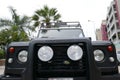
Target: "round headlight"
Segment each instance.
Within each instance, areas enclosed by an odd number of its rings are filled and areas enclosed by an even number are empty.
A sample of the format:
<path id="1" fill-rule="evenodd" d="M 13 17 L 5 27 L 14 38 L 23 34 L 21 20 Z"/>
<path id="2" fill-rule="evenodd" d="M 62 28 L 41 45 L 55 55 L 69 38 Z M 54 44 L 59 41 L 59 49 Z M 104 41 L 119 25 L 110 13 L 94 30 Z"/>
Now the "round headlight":
<path id="1" fill-rule="evenodd" d="M 26 50 L 23 50 L 19 52 L 18 56 L 18 60 L 21 62 L 26 62 L 27 61 L 27 57 L 28 53 Z"/>
<path id="2" fill-rule="evenodd" d="M 67 54 L 70 59 L 76 61 L 81 59 L 83 55 L 83 51 L 81 47 L 77 45 L 73 45 L 69 47 L 67 51 Z"/>
<path id="3" fill-rule="evenodd" d="M 51 47 L 47 46 L 45 46 L 41 47 L 38 51 L 38 58 L 42 61 L 48 61 L 52 59 L 53 55 L 53 51 Z"/>
<path id="4" fill-rule="evenodd" d="M 104 58 L 104 54 L 102 50 L 95 50 L 94 53 L 94 57 L 96 61 L 102 61 Z"/>

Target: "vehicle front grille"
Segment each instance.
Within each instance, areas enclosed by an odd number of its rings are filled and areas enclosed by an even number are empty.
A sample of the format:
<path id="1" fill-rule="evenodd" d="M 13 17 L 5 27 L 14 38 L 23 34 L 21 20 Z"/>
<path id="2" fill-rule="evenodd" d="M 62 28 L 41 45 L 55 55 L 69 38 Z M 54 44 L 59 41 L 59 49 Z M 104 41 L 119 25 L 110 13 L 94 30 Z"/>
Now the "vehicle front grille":
<path id="1" fill-rule="evenodd" d="M 34 71 L 36 72 L 37 76 L 42 77 L 48 77 L 49 74 L 49 77 L 63 76 L 67 77 L 68 75 L 69 77 L 72 76 L 70 77 L 75 76 L 85 76 L 86 74 L 86 70 L 87 66 L 86 68 L 87 58 L 86 47 L 85 43 L 78 43 L 80 44 L 76 44 L 79 45 L 81 47 L 82 47 L 84 55 L 83 56 L 81 60 L 77 61 L 73 61 L 68 58 L 67 54 L 67 50 L 70 45 L 73 45 L 71 44 L 56 44 L 58 45 L 53 44 L 49 45 L 51 44 L 48 45 L 53 49 L 54 53 L 54 57 L 51 60 L 47 62 L 43 62 L 40 60 L 39 59 L 37 55 L 38 49 L 42 46 L 44 45 L 37 44 L 35 47 L 35 51 L 34 49 L 35 53 L 33 54 L 36 54 L 34 58 Z"/>

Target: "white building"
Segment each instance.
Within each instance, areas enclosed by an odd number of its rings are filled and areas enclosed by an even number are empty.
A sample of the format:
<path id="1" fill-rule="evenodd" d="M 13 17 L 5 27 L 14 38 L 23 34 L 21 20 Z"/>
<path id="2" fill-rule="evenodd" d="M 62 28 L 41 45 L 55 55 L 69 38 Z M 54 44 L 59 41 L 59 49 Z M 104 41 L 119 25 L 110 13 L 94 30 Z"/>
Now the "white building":
<path id="1" fill-rule="evenodd" d="M 119 51 L 120 51 L 120 0 L 113 0 L 108 8 L 108 11 L 106 20 L 107 24 L 106 25 L 107 28 L 108 40 L 112 41 L 115 45 L 116 46 L 116 50 Z"/>

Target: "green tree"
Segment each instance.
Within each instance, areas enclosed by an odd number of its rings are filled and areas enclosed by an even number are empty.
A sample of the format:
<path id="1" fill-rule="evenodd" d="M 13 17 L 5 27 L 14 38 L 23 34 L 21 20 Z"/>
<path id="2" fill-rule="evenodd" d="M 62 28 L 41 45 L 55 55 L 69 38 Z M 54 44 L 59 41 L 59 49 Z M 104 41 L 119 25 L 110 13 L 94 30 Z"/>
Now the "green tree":
<path id="1" fill-rule="evenodd" d="M 34 30 L 34 28 L 30 26 L 31 18 L 26 16 L 25 15 L 21 17 L 21 16 L 16 13 L 16 9 L 14 9 L 11 7 L 9 7 L 11 13 L 12 19 L 11 20 L 9 19 L 4 19 L 0 18 L 0 27 L 4 27 L 8 26 L 11 27 L 15 26 L 19 28 L 16 28 L 20 31 L 25 32 L 26 29 L 33 30 Z"/>
<path id="2" fill-rule="evenodd" d="M 5 45 L 11 43 L 9 42 L 18 41 L 28 41 L 29 38 L 28 38 L 27 34 L 23 31 L 19 31 L 17 26 L 14 26 L 9 29 L 4 29 L 1 31 L 0 32 L 0 45 Z"/>
<path id="3" fill-rule="evenodd" d="M 10 36 L 10 30 L 6 29 L 2 29 L 4 30 L 0 31 L 0 45 L 6 45 L 6 44 L 11 42 L 10 38 L 9 40 Z"/>
<path id="4" fill-rule="evenodd" d="M 49 8 L 49 7 L 45 5 L 43 8 L 43 9 L 36 10 L 34 15 L 33 15 L 32 19 L 34 22 L 34 26 L 36 27 L 40 26 L 40 23 L 46 23 L 46 27 L 50 27 L 49 24 L 50 26 L 50 22 L 56 21 L 60 21 L 58 20 L 62 17 L 61 16 L 58 12 L 56 8 Z"/>

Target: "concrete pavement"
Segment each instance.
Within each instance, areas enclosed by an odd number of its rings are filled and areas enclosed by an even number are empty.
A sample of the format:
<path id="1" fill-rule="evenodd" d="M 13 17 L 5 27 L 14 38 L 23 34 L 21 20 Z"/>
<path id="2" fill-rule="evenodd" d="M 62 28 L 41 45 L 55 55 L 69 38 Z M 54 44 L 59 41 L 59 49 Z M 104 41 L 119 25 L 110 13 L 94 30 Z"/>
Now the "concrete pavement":
<path id="1" fill-rule="evenodd" d="M 0 74 L 3 74 L 4 73 L 4 69 L 5 67 L 4 66 L 0 66 Z"/>

